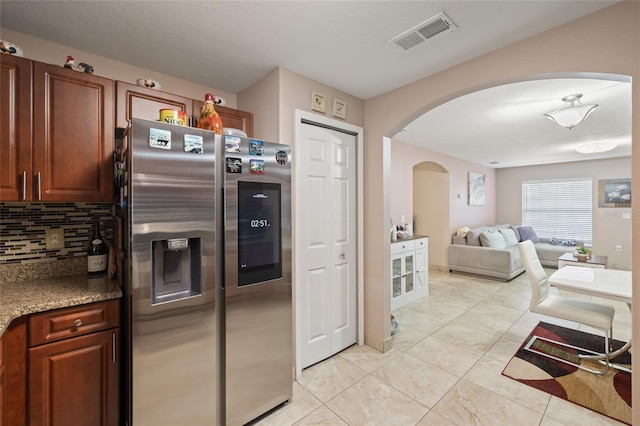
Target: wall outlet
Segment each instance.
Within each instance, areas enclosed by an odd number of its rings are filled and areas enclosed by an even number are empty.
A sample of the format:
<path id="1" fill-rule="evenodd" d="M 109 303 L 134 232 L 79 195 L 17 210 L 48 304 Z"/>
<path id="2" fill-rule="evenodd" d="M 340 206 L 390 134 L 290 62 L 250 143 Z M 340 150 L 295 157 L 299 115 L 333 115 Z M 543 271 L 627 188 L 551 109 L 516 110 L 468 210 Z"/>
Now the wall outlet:
<path id="1" fill-rule="evenodd" d="M 46 229 L 46 249 L 49 250 L 56 249 L 60 249 L 64 248 L 64 231 L 61 227 L 56 229 Z"/>
<path id="2" fill-rule="evenodd" d="M 616 245 L 615 248 L 617 252 L 623 251 L 622 250 L 622 246 L 620 245 Z"/>

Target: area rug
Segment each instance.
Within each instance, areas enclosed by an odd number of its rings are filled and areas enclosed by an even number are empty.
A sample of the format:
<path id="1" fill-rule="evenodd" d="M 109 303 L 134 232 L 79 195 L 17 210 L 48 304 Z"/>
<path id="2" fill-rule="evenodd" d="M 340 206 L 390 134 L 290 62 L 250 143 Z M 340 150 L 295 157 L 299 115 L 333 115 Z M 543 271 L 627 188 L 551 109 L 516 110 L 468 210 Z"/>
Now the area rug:
<path id="1" fill-rule="evenodd" d="M 526 345 L 533 335 L 577 346 L 602 353 L 604 337 L 542 322 L 539 322 L 501 373 L 506 376 L 555 396 L 572 402 L 627 424 L 631 424 L 631 373 L 611 368 L 605 375 L 599 376 L 562 362 L 525 350 Z M 552 351 L 554 356 L 597 369 L 602 367 L 592 361 L 579 360 L 576 354 L 576 350 L 560 346 L 551 346 L 540 340 L 536 340 L 537 349 L 546 352 Z M 631 368 L 631 355 L 626 352 L 613 360 L 613 362 Z M 621 347 L 624 343 L 616 340 L 613 345 L 614 350 Z"/>

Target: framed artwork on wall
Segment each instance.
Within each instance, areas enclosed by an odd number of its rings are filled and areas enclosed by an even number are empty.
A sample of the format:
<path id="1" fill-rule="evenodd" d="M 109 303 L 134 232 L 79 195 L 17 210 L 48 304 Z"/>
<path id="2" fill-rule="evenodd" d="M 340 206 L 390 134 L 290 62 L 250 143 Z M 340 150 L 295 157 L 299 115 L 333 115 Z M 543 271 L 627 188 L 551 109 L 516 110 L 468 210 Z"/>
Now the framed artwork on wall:
<path id="1" fill-rule="evenodd" d="M 336 118 L 346 119 L 346 110 L 347 106 L 346 102 L 343 101 L 336 98 L 334 98 L 333 105 L 333 116 L 338 117 Z"/>
<path id="2" fill-rule="evenodd" d="M 324 95 L 318 92 L 314 91 L 312 93 L 312 104 L 311 108 L 314 112 L 315 111 L 323 113 L 326 113 L 326 99 Z"/>
<path id="3" fill-rule="evenodd" d="M 471 206 L 478 206 L 485 205 L 485 181 L 486 177 L 485 174 L 473 172 L 468 172 L 468 197 L 469 195 L 468 204 Z"/>
<path id="4" fill-rule="evenodd" d="M 599 180 L 598 183 L 598 207 L 616 207 L 631 208 L 631 178 L 628 179 L 621 179 Z"/>

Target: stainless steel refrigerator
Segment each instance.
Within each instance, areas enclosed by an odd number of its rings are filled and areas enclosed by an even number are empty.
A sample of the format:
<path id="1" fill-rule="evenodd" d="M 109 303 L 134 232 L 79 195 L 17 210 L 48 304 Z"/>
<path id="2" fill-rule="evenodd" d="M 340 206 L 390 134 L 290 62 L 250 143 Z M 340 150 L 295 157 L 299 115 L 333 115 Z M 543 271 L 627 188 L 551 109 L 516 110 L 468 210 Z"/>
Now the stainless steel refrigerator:
<path id="1" fill-rule="evenodd" d="M 236 137 L 223 137 L 208 131 L 134 118 L 124 135 L 116 157 L 117 214 L 121 219 L 124 243 L 123 282 L 123 326 L 122 424 L 135 426 L 244 424 L 291 398 L 293 374 L 292 355 L 290 168 L 289 146 Z"/>

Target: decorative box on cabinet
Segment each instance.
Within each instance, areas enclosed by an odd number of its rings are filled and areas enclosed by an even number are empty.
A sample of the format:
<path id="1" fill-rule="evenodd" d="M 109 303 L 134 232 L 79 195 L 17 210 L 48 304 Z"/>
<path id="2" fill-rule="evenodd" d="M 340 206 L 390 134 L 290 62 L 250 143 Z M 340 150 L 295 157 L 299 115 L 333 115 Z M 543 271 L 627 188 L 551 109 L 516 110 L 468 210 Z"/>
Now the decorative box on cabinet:
<path id="1" fill-rule="evenodd" d="M 92 424 L 104 426 L 118 424 L 119 416 L 119 299 L 36 314 L 30 317 L 29 326 L 28 377 L 28 414 L 30 426 L 57 424 L 66 425 L 81 425 Z"/>
<path id="2" fill-rule="evenodd" d="M 392 311 L 424 296 L 428 294 L 428 237 L 406 240 L 400 240 L 391 244 L 391 309 Z"/>

